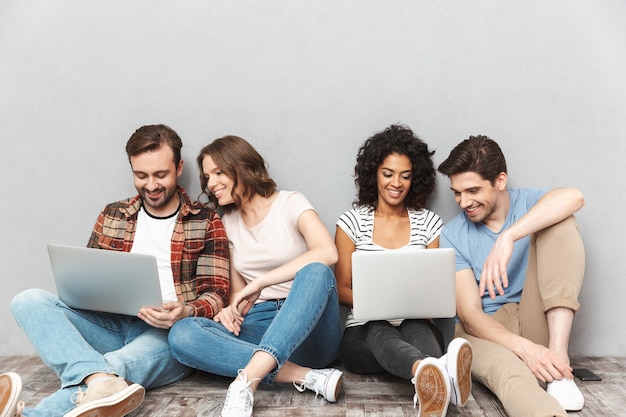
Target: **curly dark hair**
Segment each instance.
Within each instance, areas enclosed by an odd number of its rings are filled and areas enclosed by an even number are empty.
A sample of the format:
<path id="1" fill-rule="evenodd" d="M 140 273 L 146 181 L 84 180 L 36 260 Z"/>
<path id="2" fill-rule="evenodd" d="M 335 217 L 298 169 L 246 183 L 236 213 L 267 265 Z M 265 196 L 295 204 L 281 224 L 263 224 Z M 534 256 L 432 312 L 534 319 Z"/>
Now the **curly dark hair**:
<path id="1" fill-rule="evenodd" d="M 372 209 L 376 209 L 378 200 L 377 171 L 380 165 L 387 156 L 394 153 L 407 156 L 412 163 L 412 172 L 411 185 L 405 201 L 405 207 L 412 209 L 419 209 L 424 208 L 426 203 L 436 186 L 436 173 L 431 156 L 436 152 L 429 150 L 427 144 L 419 138 L 406 126 L 395 124 L 367 139 L 359 149 L 355 169 L 355 181 L 358 191 L 354 205 L 368 206 Z"/>

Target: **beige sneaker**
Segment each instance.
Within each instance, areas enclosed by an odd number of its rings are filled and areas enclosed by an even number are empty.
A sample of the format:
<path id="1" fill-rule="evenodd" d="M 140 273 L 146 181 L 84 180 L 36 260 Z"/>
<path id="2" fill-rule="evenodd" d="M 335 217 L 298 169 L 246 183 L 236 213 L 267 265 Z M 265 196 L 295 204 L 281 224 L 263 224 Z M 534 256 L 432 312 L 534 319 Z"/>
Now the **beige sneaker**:
<path id="1" fill-rule="evenodd" d="M 126 415 L 133 411 L 142 403 L 145 393 L 145 389 L 140 385 L 136 384 L 128 385 L 122 377 L 112 377 L 96 381 L 88 386 L 84 393 L 80 387 L 75 399 L 76 407 L 63 417 L 92 417 L 105 415 L 108 417 L 121 417 Z"/>
<path id="2" fill-rule="evenodd" d="M 18 401 L 21 393 L 22 384 L 20 376 L 18 374 L 11 372 L 0 374 L 0 417 L 21 417 L 21 413 L 24 407 L 24 402 Z"/>

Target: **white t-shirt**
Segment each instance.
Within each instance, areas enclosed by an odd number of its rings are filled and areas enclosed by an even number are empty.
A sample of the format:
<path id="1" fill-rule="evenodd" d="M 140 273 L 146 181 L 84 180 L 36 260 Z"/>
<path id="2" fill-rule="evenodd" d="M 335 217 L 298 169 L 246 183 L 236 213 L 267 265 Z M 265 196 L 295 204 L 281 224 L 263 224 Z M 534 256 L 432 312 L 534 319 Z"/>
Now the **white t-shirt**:
<path id="1" fill-rule="evenodd" d="M 178 212 L 167 218 L 158 218 L 150 216 L 142 206 L 138 214 L 137 223 L 131 253 L 136 253 L 152 255 L 156 257 L 161 289 L 164 302 L 177 300 L 177 298 L 171 265 L 171 240 Z"/>
<path id="2" fill-rule="evenodd" d="M 298 219 L 303 212 L 314 209 L 305 196 L 298 192 L 288 191 L 279 191 L 266 216 L 263 220 L 253 227 L 247 227 L 243 221 L 239 209 L 224 214 L 222 219 L 228 238 L 232 256 L 231 261 L 235 269 L 247 283 L 288 262 L 304 253 L 309 249 L 304 238 L 300 233 L 297 226 Z M 257 302 L 286 298 L 291 287 L 292 281 L 264 288 Z"/>

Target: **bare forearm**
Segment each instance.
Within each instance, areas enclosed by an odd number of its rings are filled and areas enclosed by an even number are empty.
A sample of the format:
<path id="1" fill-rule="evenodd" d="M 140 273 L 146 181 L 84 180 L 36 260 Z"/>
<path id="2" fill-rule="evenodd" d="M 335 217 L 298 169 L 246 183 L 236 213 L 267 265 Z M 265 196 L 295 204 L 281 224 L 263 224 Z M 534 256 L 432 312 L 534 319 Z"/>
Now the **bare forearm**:
<path id="1" fill-rule="evenodd" d="M 559 222 L 573 214 L 585 205 L 584 195 L 576 188 L 567 187 L 554 189 L 548 192 L 522 217 L 505 231 L 514 241 L 543 229 Z"/>
<path id="2" fill-rule="evenodd" d="M 327 247 L 313 248 L 283 265 L 265 274 L 257 280 L 256 284 L 261 288 L 264 288 L 292 280 L 299 270 L 307 265 L 318 262 L 329 266 L 334 264 L 337 259 L 337 253 L 336 249 L 333 245 Z"/>
<path id="3" fill-rule="evenodd" d="M 466 318 L 465 320 L 461 319 L 466 332 L 471 335 L 486 340 L 504 347 L 520 356 L 524 345 L 528 340 L 510 331 L 496 319 L 485 313 L 480 312 L 470 319 Z"/>

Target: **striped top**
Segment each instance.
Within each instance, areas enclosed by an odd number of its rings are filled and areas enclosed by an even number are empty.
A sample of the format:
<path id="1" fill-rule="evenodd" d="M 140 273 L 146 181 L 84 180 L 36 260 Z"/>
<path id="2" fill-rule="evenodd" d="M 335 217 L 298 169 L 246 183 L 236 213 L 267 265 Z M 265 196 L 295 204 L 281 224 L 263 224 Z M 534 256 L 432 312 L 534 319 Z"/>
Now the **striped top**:
<path id="1" fill-rule="evenodd" d="M 355 245 L 356 251 L 407 250 L 415 250 L 424 249 L 440 235 L 443 225 L 442 219 L 435 213 L 427 209 L 422 209 L 418 210 L 408 209 L 409 218 L 411 231 L 410 238 L 406 246 L 396 249 L 389 249 L 379 246 L 373 241 L 374 223 L 374 211 L 370 207 L 360 206 L 343 213 L 337 222 L 337 226 L 341 228 L 352 241 Z M 355 326 L 365 324 L 362 322 L 358 322 L 353 318 L 352 311 L 350 311 L 347 318 L 346 327 Z"/>

